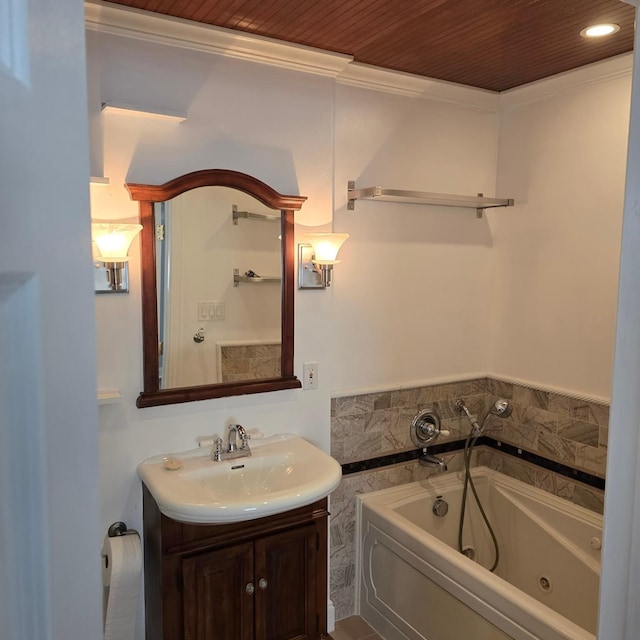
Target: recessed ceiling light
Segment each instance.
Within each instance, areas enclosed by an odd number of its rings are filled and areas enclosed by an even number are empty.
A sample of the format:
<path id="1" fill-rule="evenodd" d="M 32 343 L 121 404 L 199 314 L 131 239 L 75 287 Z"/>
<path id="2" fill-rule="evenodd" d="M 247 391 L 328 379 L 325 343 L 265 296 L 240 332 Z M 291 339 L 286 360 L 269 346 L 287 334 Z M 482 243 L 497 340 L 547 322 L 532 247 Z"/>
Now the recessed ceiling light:
<path id="1" fill-rule="evenodd" d="M 620 26 L 616 24 L 610 23 L 604 24 L 598 24 L 587 27 L 580 32 L 581 36 L 588 38 L 595 38 L 607 36 L 615 33 L 620 30 Z"/>

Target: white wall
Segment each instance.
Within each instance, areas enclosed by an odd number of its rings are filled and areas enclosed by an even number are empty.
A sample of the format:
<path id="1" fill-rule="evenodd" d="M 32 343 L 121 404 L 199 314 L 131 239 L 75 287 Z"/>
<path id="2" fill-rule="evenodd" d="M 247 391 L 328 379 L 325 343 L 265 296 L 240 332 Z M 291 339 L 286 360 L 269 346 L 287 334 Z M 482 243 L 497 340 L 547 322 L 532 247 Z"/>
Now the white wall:
<path id="1" fill-rule="evenodd" d="M 336 229 L 352 232 L 330 291 L 297 291 L 295 370 L 301 378 L 303 361 L 319 361 L 319 390 L 289 391 L 138 410 L 134 401 L 141 388 L 141 333 L 138 243 L 133 244 L 130 295 L 96 297 L 98 332 L 98 388 L 122 392 L 122 402 L 100 407 L 102 524 L 123 518 L 131 526 L 141 527 L 140 486 L 134 471 L 138 462 L 151 455 L 193 447 L 197 436 L 219 433 L 230 419 L 272 433 L 292 430 L 328 449 L 330 391 L 484 371 L 491 240 L 486 221 L 477 221 L 474 211 L 388 207 L 359 201 L 356 212 L 345 212 L 347 179 L 390 181 L 387 186 L 469 194 L 494 191 L 498 114 L 341 85 L 328 78 L 88 31 L 88 59 L 93 146 L 103 148 L 102 167 L 111 184 L 92 187 L 92 214 L 94 218 L 136 220 L 137 208 L 121 185 L 126 181 L 158 183 L 200 168 L 229 168 L 252 174 L 281 192 L 309 196 L 301 212 L 296 214 L 297 233 L 327 225 L 333 216 L 334 161 L 336 166 Z M 100 103 L 111 101 L 188 112 L 188 121 L 178 125 L 98 113 Z"/>
<path id="2" fill-rule="evenodd" d="M 133 222 L 137 217 L 137 203 L 131 202 L 123 185 L 125 181 L 158 183 L 199 168 L 225 168 L 251 174 L 282 193 L 309 196 L 301 212 L 296 214 L 297 224 L 316 225 L 331 218 L 332 196 L 332 155 L 333 81 L 328 78 L 97 33 L 88 32 L 88 66 L 90 82 L 90 110 L 95 114 L 101 102 L 111 101 L 188 111 L 188 120 L 180 125 L 108 115 L 94 117 L 93 141 L 104 148 L 103 163 L 109 186 L 92 186 L 92 215 L 97 218 L 122 218 Z M 230 420 L 262 429 L 266 435 L 293 430 L 328 450 L 329 442 L 329 379 L 321 375 L 328 348 L 328 328 L 317 319 L 328 314 L 330 295 L 297 296 L 295 370 L 301 378 L 303 361 L 320 361 L 320 382 L 318 391 L 287 391 L 138 410 L 134 402 L 142 386 L 139 242 L 132 249 L 130 295 L 96 296 L 98 332 L 98 388 L 121 391 L 122 402 L 100 407 L 100 436 L 103 527 L 121 518 L 134 527 L 141 527 L 141 492 L 135 469 L 139 461 L 154 454 L 188 449 L 196 445 L 196 436 L 220 434 Z"/>
<path id="3" fill-rule="evenodd" d="M 88 32 L 88 70 L 90 81 L 90 110 L 94 115 L 93 140 L 103 147 L 104 171 L 111 184 L 92 187 L 92 215 L 97 218 L 122 218 L 133 222 L 137 217 L 137 204 L 130 201 L 122 185 L 127 181 L 159 184 L 190 171 L 206 168 L 226 168 L 250 174 L 282 193 L 309 197 L 295 222 L 312 226 L 332 217 L 332 128 L 333 82 L 328 78 L 190 51 Z M 329 379 L 321 377 L 317 391 L 286 391 L 139 410 L 134 402 L 142 387 L 142 337 L 140 288 L 139 245 L 137 241 L 132 251 L 130 295 L 96 297 L 98 341 L 97 349 L 99 389 L 121 391 L 122 402 L 100 406 L 100 443 L 101 525 L 106 528 L 113 520 L 124 520 L 130 526 L 142 530 L 141 489 L 136 473 L 137 463 L 151 455 L 194 448 L 198 436 L 222 435 L 226 423 L 237 422 L 268 434 L 295 432 L 329 450 Z M 328 312 L 328 295 L 296 299 L 295 371 L 302 378 L 302 361 L 318 361 L 323 366 L 328 349 L 327 328 L 317 320 Z M 188 111 L 188 121 L 178 125 L 114 116 L 96 116 L 100 103 L 110 101 Z M 140 608 L 138 637 L 142 638 L 142 612 Z"/>
<path id="4" fill-rule="evenodd" d="M 335 392 L 480 374 L 486 370 L 486 349 L 491 269 L 491 237 L 486 219 L 477 220 L 475 210 L 357 200 L 354 211 L 347 211 L 347 180 L 356 180 L 356 187 L 380 187 L 465 195 L 495 195 L 498 113 L 488 110 L 472 109 L 416 98 L 409 98 L 338 84 L 336 103 L 336 165 L 334 230 L 352 234 L 339 255 L 344 261 L 335 268 L 335 291 L 333 295 L 332 388 Z"/>
<path id="5" fill-rule="evenodd" d="M 6 2 L 3 29 L 3 54 L 15 44 L 14 55 L 0 61 L 0 191 L 2 195 L 0 245 L 0 603 L 0 636 L 14 640 L 57 640 L 101 637 L 101 533 L 98 528 L 97 443 L 97 410 L 95 404 L 95 333 L 88 208 L 89 155 L 87 129 L 83 5 L 79 0 Z M 14 76 L 10 62 L 21 61 Z"/>
<path id="6" fill-rule="evenodd" d="M 607 491 L 605 503 L 605 526 L 602 575 L 600 583 L 600 603 L 598 637 L 613 640 L 636 640 L 640 626 L 640 613 L 636 597 L 640 582 L 640 508 L 638 479 L 640 454 L 639 440 L 640 408 L 640 333 L 638 319 L 640 315 L 640 296 L 637 288 L 640 277 L 640 254 L 637 249 L 640 239 L 639 214 L 640 192 L 640 51 L 637 47 L 635 53 L 625 203 L 620 271 L 619 298 L 608 459 L 616 462 L 609 466 L 607 477 Z M 639 33 L 636 23 L 636 39 Z"/>
<path id="7" fill-rule="evenodd" d="M 610 396 L 630 98 L 631 62 L 628 56 L 597 66 L 598 73 L 612 73 L 605 81 L 580 84 L 559 94 L 545 95 L 545 89 L 558 80 L 537 83 L 538 95 L 530 95 L 535 86 L 503 93 L 497 188 L 517 201 L 513 211 L 490 213 L 494 266 L 488 368 L 491 373 L 608 400 Z M 572 76 L 568 74 L 565 82 L 570 85 Z"/>
<path id="8" fill-rule="evenodd" d="M 137 411 L 133 403 L 141 388 L 139 268 L 132 262 L 132 293 L 128 296 L 98 296 L 98 387 L 122 391 L 122 403 L 101 408 L 103 520 L 140 516 L 135 464 L 148 455 L 192 446 L 196 436 L 219 432 L 231 418 L 273 432 L 293 429 L 328 448 L 330 394 L 481 374 L 488 372 L 589 395 L 608 397 L 611 362 L 629 90 L 629 72 L 601 84 L 584 84 L 543 100 L 530 100 L 531 86 L 506 97 L 503 113 L 356 87 L 324 77 L 103 34 L 89 32 L 90 111 L 94 114 L 93 145 L 103 147 L 103 167 L 112 184 L 92 189 L 92 216 L 137 219 L 137 209 L 121 185 L 126 181 L 160 183 L 193 169 L 223 167 L 251 173 L 282 192 L 310 196 L 296 219 L 298 234 L 322 224 L 349 233 L 331 291 L 298 291 L 296 297 L 296 371 L 300 377 L 302 361 L 320 362 L 320 389 L 205 402 Z M 479 221 L 472 210 L 359 201 L 354 212 L 346 210 L 346 183 L 351 178 L 361 187 L 374 185 L 448 193 L 497 195 L 516 198 L 516 208 L 495 210 Z M 104 100 L 186 111 L 189 117 L 182 125 L 95 114 Z M 536 96 L 571 83 L 571 76 L 540 83 Z"/>

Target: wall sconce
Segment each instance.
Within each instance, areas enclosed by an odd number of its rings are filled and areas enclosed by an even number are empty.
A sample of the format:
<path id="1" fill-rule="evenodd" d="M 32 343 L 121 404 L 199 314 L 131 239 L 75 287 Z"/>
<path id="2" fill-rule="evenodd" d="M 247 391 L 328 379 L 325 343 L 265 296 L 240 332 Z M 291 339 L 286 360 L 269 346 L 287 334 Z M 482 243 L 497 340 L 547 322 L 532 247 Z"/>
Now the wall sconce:
<path id="1" fill-rule="evenodd" d="M 336 258 L 342 245 L 348 238 L 350 234 L 342 233 L 309 233 L 303 235 L 309 244 L 298 244 L 298 289 L 323 289 L 331 286 L 333 266 L 341 261 Z"/>
<path id="2" fill-rule="evenodd" d="M 96 292 L 102 293 L 109 292 L 128 292 L 128 273 L 127 264 L 129 260 L 128 253 L 132 241 L 142 228 L 141 224 L 99 223 L 93 223 L 91 227 L 92 231 L 92 238 L 102 255 L 94 257 L 94 262 L 103 263 L 106 270 L 106 283 L 96 283 Z"/>

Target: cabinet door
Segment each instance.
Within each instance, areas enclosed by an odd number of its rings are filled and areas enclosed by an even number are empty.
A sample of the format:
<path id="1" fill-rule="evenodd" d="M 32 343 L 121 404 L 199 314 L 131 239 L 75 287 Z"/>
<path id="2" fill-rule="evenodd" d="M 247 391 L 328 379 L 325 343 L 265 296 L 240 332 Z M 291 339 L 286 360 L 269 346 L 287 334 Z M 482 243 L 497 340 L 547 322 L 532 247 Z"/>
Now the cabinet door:
<path id="1" fill-rule="evenodd" d="M 256 640 L 299 640 L 319 637 L 319 620 L 317 609 L 317 565 L 319 538 L 316 526 L 312 524 L 256 540 L 255 546 L 256 622 Z"/>
<path id="2" fill-rule="evenodd" d="M 254 618 L 253 567 L 254 563 L 253 544 L 249 542 L 194 556 L 183 561 L 183 598 L 184 640 L 254 640 Z"/>

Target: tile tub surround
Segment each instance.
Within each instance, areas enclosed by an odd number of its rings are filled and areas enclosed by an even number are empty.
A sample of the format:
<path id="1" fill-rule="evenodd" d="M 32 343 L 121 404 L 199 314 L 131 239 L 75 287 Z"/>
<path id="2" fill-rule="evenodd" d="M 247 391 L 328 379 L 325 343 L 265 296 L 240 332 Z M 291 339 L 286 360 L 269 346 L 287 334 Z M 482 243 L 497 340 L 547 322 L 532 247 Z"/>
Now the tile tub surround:
<path id="1" fill-rule="evenodd" d="M 409 425 L 414 415 L 426 406 L 432 405 L 441 416 L 443 429 L 448 429 L 451 435 L 439 438 L 438 443 L 466 438 L 470 429 L 469 421 L 455 408 L 455 400 L 462 397 L 471 411 L 480 420 L 498 397 L 506 398 L 513 403 L 513 413 L 507 420 L 490 415 L 486 422 L 484 434 L 497 440 L 508 443 L 549 459 L 603 478 L 605 477 L 609 415 L 609 405 L 488 378 L 467 381 L 360 395 L 332 398 L 331 403 L 331 454 L 342 464 L 368 459 L 414 448 L 410 438 Z"/>
<path id="2" fill-rule="evenodd" d="M 456 383 L 428 386 L 362 395 L 333 398 L 331 402 L 331 454 L 342 464 L 415 448 L 410 438 L 409 426 L 412 419 L 418 411 L 431 404 L 442 417 L 442 428 L 451 432 L 447 438 L 440 438 L 439 442 L 464 438 L 469 433 L 469 423 L 455 408 L 454 403 L 457 398 L 463 397 L 467 405 L 473 413 L 483 414 L 486 406 L 486 380 L 481 379 Z"/>
<path id="3" fill-rule="evenodd" d="M 221 357 L 221 382 L 231 382 L 276 377 L 280 376 L 281 354 L 281 344 L 263 344 L 231 345 L 224 345 L 220 347 Z"/>
<path id="4" fill-rule="evenodd" d="M 408 463 L 400 464 L 344 476 L 340 485 L 330 496 L 330 597 L 335 607 L 337 620 L 352 615 L 355 610 L 355 563 L 356 541 L 356 495 L 400 485 L 424 479 L 439 472 L 421 465 L 416 461 Z M 446 459 L 450 471 L 461 471 L 463 467 L 463 459 L 461 451 L 441 456 Z"/>
<path id="5" fill-rule="evenodd" d="M 537 455 L 545 459 L 601 478 L 605 478 L 609 411 L 608 405 L 489 378 L 468 381 L 333 398 L 331 402 L 331 454 L 342 464 L 366 460 L 416 448 L 410 440 L 409 425 L 414 415 L 428 404 L 435 407 L 442 419 L 442 427 L 452 433 L 447 437 L 441 437 L 438 442 L 458 441 L 467 437 L 470 427 L 466 418 L 460 416 L 454 405 L 455 399 L 462 397 L 472 412 L 482 418 L 495 399 L 502 396 L 513 402 L 513 412 L 508 420 L 489 416 L 484 434 L 492 439 Z M 331 598 L 336 608 L 336 620 L 353 614 L 355 591 L 355 495 L 423 479 L 438 472 L 411 462 L 383 467 L 344 476 L 341 485 L 331 496 L 331 563 L 330 574 Z M 481 445 L 474 452 L 472 466 L 484 465 L 598 512 L 602 512 L 604 492 L 495 448 Z M 441 455 L 448 461 L 450 472 L 462 470 L 462 452 Z"/>
<path id="6" fill-rule="evenodd" d="M 491 403 L 496 396 L 504 397 L 513 401 L 513 413 L 506 421 L 491 415 L 488 419 L 485 434 L 499 441 L 506 442 L 577 469 L 605 479 L 609 417 L 609 405 L 581 399 L 548 391 L 542 391 L 522 386 L 489 379 L 487 383 L 488 398 Z"/>

